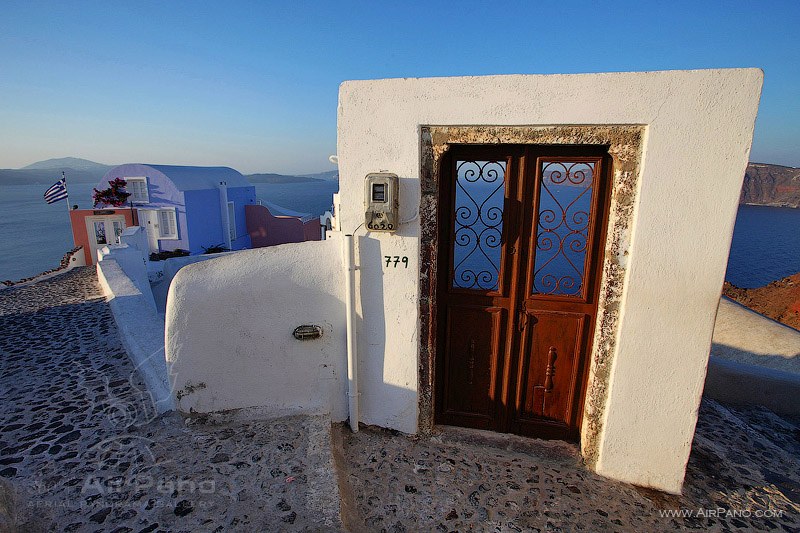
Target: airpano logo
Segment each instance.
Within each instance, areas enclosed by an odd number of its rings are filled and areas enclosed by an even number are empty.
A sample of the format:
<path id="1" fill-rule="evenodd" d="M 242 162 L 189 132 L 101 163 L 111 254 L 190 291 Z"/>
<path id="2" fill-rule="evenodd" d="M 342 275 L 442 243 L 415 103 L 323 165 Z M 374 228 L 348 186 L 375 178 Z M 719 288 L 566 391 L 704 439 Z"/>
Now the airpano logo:
<path id="1" fill-rule="evenodd" d="M 719 507 L 717 508 L 677 509 L 665 509 L 659 511 L 659 515 L 663 518 L 782 518 L 784 514 L 784 510 L 762 509 L 753 510 L 745 509 L 728 509 Z"/>
<path id="2" fill-rule="evenodd" d="M 105 495 L 122 492 L 131 489 L 135 491 L 156 492 L 162 495 L 169 495 L 178 492 L 185 494 L 197 493 L 204 494 L 213 494 L 216 490 L 216 483 L 213 479 L 197 481 L 183 478 L 178 479 L 158 478 L 148 475 L 138 475 L 130 478 L 119 476 L 109 479 L 91 476 L 85 480 L 81 492 L 86 494 Z"/>

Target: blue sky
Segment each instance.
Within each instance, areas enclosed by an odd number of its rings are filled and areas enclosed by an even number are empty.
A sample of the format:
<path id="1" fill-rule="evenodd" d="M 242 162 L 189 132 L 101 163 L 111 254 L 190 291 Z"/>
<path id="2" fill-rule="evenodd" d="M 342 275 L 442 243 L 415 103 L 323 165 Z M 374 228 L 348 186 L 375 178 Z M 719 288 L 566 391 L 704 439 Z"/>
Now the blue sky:
<path id="1" fill-rule="evenodd" d="M 5 2 L 0 8 L 0 168 L 15 168 L 50 157 L 79 156 L 105 163 L 140 162 L 231 166 L 245 172 L 311 173 L 333 168 L 326 158 L 335 151 L 338 84 L 347 79 L 533 73 L 564 73 L 760 66 L 766 73 L 751 160 L 800 167 L 800 1 L 770 1 L 572 2 L 568 1 L 488 2 L 283 2 Z"/>

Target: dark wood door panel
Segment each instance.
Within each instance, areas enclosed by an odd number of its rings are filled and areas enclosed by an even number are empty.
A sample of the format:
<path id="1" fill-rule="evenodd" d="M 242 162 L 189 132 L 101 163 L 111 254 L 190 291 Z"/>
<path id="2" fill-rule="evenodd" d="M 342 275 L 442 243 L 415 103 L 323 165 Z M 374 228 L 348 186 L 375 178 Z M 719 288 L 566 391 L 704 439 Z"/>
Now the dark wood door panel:
<path id="1" fill-rule="evenodd" d="M 523 342 L 523 353 L 521 358 L 523 365 L 518 391 L 518 415 L 520 419 L 533 420 L 539 419 L 554 420 L 569 423 L 578 372 L 584 326 L 586 316 L 582 314 L 539 312 L 530 315 Z"/>
<path id="2" fill-rule="evenodd" d="M 442 420 L 459 420 L 468 419 L 472 426 L 476 424 L 482 427 L 490 427 L 495 417 L 496 407 L 495 403 L 497 375 L 499 357 L 504 351 L 504 335 L 507 313 L 503 308 L 474 305 L 450 305 L 447 310 L 446 353 L 442 413 Z"/>
<path id="3" fill-rule="evenodd" d="M 603 147 L 575 146 L 455 146 L 444 156 L 440 197 L 437 295 L 439 311 L 437 317 L 436 422 L 550 438 L 575 438 L 579 433 L 590 339 L 595 319 L 608 209 L 609 158 Z"/>

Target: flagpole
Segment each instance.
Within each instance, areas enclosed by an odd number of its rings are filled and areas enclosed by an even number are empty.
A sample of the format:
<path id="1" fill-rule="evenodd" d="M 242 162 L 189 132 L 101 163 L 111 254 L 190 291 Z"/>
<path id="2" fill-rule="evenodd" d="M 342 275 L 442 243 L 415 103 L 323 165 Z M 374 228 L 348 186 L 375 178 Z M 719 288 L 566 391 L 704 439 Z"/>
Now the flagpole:
<path id="1" fill-rule="evenodd" d="M 65 174 L 65 171 L 62 171 L 62 178 L 64 182 L 64 186 L 66 194 L 66 198 L 68 210 L 68 212 L 71 212 L 71 206 L 69 200 L 68 191 Z"/>

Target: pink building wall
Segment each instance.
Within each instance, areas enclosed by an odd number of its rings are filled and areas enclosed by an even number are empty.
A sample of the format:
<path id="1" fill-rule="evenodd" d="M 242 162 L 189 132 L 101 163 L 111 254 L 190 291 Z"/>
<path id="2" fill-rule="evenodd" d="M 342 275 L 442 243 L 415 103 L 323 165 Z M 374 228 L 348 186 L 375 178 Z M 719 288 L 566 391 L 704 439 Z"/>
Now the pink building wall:
<path id="1" fill-rule="evenodd" d="M 304 223 L 304 233 L 305 241 L 318 241 L 322 240 L 321 235 L 321 227 L 318 219 L 314 219 Z"/>
<path id="2" fill-rule="evenodd" d="M 304 224 L 299 218 L 283 216 L 273 216 L 267 207 L 262 205 L 245 205 L 245 213 L 247 229 L 250 236 L 253 248 L 263 247 L 295 242 L 303 242 L 309 240 L 322 240 L 318 221 L 313 220 Z"/>

